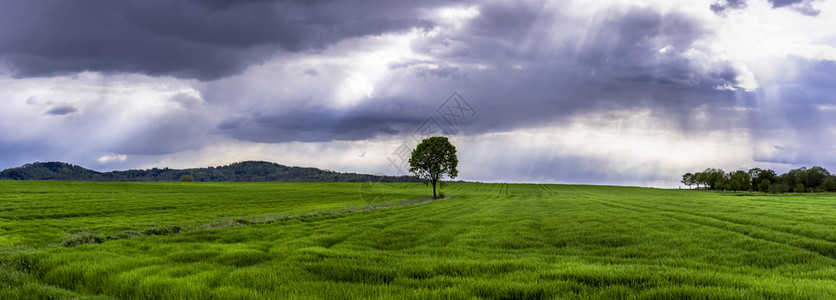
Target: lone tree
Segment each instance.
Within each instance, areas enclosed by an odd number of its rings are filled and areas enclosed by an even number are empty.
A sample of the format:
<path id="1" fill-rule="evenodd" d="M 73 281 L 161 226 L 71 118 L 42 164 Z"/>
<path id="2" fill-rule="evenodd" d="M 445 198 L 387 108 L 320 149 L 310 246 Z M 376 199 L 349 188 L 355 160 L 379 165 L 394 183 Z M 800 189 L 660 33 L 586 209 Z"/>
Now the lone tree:
<path id="1" fill-rule="evenodd" d="M 456 177 L 458 173 L 456 168 L 458 163 L 455 146 L 450 143 L 446 137 L 430 137 L 422 141 L 413 151 L 409 160 L 410 168 L 410 172 L 414 173 L 417 178 L 425 178 L 425 184 L 431 183 L 433 187 L 433 197 L 437 199 L 436 192 L 436 185 L 443 176 L 448 175 L 451 179 Z"/>

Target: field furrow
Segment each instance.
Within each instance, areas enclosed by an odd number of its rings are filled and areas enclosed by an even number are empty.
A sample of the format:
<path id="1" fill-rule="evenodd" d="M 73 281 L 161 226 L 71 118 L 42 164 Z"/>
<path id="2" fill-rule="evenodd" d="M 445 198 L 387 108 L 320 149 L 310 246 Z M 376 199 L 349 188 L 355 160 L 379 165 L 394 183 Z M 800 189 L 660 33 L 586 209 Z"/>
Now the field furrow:
<path id="1" fill-rule="evenodd" d="M 752 238 L 784 245 L 808 251 L 836 261 L 836 244 L 826 240 L 817 239 L 791 233 L 780 231 L 773 231 L 768 227 L 761 227 L 751 224 L 742 224 L 702 215 L 678 211 L 666 210 L 655 208 L 649 208 L 636 205 L 607 203 L 606 205 L 612 207 L 617 207 L 667 217 L 681 221 L 688 222 L 735 233 Z"/>

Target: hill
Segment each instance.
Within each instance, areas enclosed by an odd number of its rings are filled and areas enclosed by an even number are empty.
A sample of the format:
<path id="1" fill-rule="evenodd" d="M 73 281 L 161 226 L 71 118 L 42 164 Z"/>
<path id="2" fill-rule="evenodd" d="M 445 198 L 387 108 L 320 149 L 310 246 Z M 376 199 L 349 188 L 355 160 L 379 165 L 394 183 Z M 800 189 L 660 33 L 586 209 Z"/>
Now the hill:
<path id="1" fill-rule="evenodd" d="M 181 176 L 188 175 L 194 177 L 195 181 L 212 182 L 359 182 L 363 181 L 388 182 L 407 182 L 416 181 L 410 176 L 382 176 L 352 173 L 345 173 L 306 167 L 293 167 L 270 162 L 258 161 L 245 161 L 230 164 L 225 166 L 183 169 L 158 168 L 103 172 L 99 172 L 79 166 L 61 162 L 39 162 L 27 164 L 20 167 L 7 169 L 0 173 L 0 180 L 43 180 L 66 181 L 120 181 L 143 182 L 178 181 Z"/>

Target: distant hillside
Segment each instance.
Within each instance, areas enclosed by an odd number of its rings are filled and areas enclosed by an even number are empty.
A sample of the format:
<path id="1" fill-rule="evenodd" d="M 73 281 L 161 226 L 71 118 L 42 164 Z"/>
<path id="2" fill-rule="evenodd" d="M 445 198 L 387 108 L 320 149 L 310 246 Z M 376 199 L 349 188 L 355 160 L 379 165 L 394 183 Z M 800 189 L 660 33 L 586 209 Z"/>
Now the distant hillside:
<path id="1" fill-rule="evenodd" d="M 38 162 L 24 165 L 20 167 L 7 169 L 0 173 L 0 180 L 44 180 L 67 181 L 130 181 L 134 182 L 153 181 L 178 181 L 182 175 L 191 175 L 195 181 L 214 182 L 358 182 L 363 181 L 404 182 L 417 181 L 413 178 L 408 176 L 381 176 L 351 173 L 343 173 L 312 168 L 292 167 L 269 162 L 257 161 L 245 161 L 224 166 L 186 169 L 155 168 L 151 169 L 104 172 L 98 172 L 75 165 L 59 162 Z"/>

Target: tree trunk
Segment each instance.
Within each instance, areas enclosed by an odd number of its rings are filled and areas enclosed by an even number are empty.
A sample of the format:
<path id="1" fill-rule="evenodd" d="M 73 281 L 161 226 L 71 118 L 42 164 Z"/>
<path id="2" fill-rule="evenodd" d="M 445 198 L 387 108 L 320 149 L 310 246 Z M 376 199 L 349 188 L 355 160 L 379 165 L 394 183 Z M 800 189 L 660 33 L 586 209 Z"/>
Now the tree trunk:
<path id="1" fill-rule="evenodd" d="M 437 180 L 433 179 L 435 180 L 432 180 L 433 190 L 433 198 L 437 198 L 436 193 L 436 186 Z"/>

